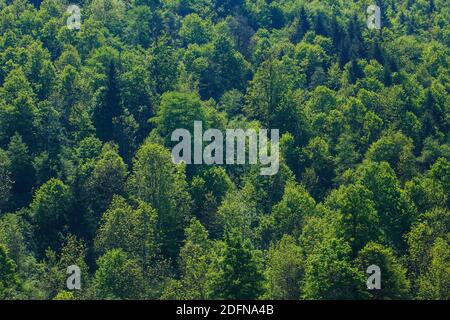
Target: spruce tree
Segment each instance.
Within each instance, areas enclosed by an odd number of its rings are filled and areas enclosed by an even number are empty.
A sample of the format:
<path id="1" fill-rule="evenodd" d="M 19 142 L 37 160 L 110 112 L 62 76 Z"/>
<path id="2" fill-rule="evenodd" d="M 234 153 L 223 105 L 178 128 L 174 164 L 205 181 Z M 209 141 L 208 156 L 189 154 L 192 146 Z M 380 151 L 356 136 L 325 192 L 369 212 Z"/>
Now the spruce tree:
<path id="1" fill-rule="evenodd" d="M 117 79 L 116 68 L 114 62 L 111 61 L 108 68 L 107 80 L 104 87 L 100 88 L 97 97 L 97 101 L 94 113 L 94 124 L 97 130 L 97 135 L 102 141 L 106 142 L 112 140 L 114 137 L 114 122 L 122 113 L 122 107 L 120 97 L 119 87 Z"/>
<path id="2" fill-rule="evenodd" d="M 225 237 L 226 248 L 224 257 L 220 267 L 220 276 L 215 288 L 215 294 L 218 298 L 225 299 L 256 299 L 262 294 L 262 284 L 263 276 L 255 256 L 248 239 L 243 239 L 236 230 L 231 230 Z"/>

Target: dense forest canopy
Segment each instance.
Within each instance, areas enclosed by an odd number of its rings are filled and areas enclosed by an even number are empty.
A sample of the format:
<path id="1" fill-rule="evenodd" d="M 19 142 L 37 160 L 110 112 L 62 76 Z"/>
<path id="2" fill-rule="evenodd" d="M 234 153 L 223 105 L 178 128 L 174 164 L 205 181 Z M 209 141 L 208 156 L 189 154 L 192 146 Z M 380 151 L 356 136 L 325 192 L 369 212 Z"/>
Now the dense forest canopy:
<path id="1" fill-rule="evenodd" d="M 450 299 L 450 135 L 450 3 L 445 0 L 77 0 L 0 0 L 0 299 L 446 299 Z M 262 176 L 257 165 L 199 165 L 173 164 L 171 133 L 178 128 L 192 129 L 194 121 L 202 121 L 204 128 L 280 129 L 280 169 L 275 176 Z M 367 290 L 368 266 L 380 266 L 382 286 L 380 290 Z M 74 265 L 81 269 L 81 290 L 66 287 L 67 267 Z M 367 8 L 375 3 L 381 11 L 381 29 L 367 28 Z M 72 13 L 66 11 L 70 4 L 80 7 L 80 28 L 68 28 Z"/>

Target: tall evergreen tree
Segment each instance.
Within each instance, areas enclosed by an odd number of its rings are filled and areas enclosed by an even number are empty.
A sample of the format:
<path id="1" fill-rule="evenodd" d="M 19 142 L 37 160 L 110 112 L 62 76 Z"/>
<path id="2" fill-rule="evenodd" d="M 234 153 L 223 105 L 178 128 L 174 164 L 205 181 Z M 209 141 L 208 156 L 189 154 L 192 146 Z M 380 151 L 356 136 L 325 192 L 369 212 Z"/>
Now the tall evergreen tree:
<path id="1" fill-rule="evenodd" d="M 224 299 L 257 299 L 262 293 L 262 284 L 263 276 L 258 259 L 248 240 L 243 240 L 239 233 L 232 230 L 225 237 L 225 242 L 226 246 L 223 259 L 220 264 L 220 273 L 214 289 L 216 297 Z"/>
<path id="2" fill-rule="evenodd" d="M 108 68 L 107 79 L 104 87 L 101 88 L 97 93 L 96 100 L 96 104 L 94 108 L 94 124 L 97 130 L 97 134 L 100 139 L 105 142 L 113 140 L 114 136 L 114 121 L 122 114 L 123 110 L 121 102 L 120 88 L 117 79 L 117 74 L 116 67 L 113 61 L 110 61 Z"/>

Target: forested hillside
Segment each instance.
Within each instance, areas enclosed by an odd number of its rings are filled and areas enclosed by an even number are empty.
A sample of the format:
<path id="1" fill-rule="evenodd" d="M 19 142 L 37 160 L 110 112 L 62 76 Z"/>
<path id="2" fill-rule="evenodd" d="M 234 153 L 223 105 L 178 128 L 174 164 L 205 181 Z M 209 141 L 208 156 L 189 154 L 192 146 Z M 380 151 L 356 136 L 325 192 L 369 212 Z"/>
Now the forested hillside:
<path id="1" fill-rule="evenodd" d="M 450 299 L 450 135 L 450 3 L 446 0 L 179 0 L 0 0 L 0 299 Z M 280 129 L 280 167 L 277 175 L 260 175 L 259 165 L 215 165 L 173 164 L 171 133 L 178 128 L 192 129 L 194 121 L 201 121 L 206 128 Z M 381 30 L 367 28 L 367 7 L 373 3 L 381 8 Z M 381 272 L 381 290 L 367 290 L 368 266 L 377 264 Z M 68 267 L 74 265 L 81 269 L 81 289 L 70 290 L 66 285 Z M 81 28 L 68 28 L 69 4 L 80 7 Z"/>

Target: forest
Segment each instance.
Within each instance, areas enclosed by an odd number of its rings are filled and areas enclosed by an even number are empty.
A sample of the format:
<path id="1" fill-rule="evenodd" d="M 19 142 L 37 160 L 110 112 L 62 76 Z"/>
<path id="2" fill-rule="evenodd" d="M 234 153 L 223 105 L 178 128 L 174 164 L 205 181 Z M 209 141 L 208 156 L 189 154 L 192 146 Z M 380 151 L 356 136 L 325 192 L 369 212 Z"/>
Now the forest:
<path id="1" fill-rule="evenodd" d="M 163 300 L 243 299 L 292 300 L 391 299 L 450 300 L 450 2 L 441 0 L 0 0 L 0 300 L 83 300 L 118 299 Z M 171 156 L 173 131 L 180 128 L 193 130 L 194 121 L 202 121 L 204 129 L 279 129 L 279 171 L 273 175 L 260 175 L 260 164 L 218 165 L 174 163 Z M 379 266 L 382 288 L 368 290 L 368 266 Z M 380 7 L 381 28 L 368 28 L 368 6 Z M 69 266 L 75 266 L 81 278 L 78 289 L 68 286 Z M 73 12 L 67 10 L 70 4 L 79 7 L 79 26 L 71 27 Z"/>

